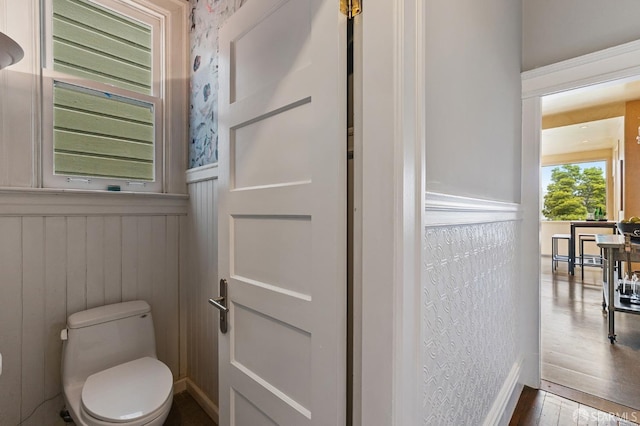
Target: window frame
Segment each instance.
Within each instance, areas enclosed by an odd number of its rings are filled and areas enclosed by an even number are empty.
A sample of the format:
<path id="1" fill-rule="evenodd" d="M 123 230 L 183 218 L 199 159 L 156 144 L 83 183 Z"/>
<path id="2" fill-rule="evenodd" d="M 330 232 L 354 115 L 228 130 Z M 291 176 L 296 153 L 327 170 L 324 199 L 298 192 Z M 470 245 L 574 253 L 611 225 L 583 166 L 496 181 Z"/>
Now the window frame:
<path id="1" fill-rule="evenodd" d="M 84 0 L 98 6 L 113 11 L 150 26 L 152 31 L 152 93 L 149 95 L 82 78 L 59 72 L 53 69 L 53 37 L 52 32 L 53 0 L 43 0 L 41 13 L 42 17 L 41 24 L 43 52 L 42 57 L 42 120 L 43 124 L 42 137 L 42 186 L 48 188 L 87 190 L 106 190 L 109 185 L 119 186 L 121 191 L 134 192 L 165 192 L 165 172 L 166 144 L 165 139 L 168 116 L 164 108 L 166 96 L 165 80 L 166 72 L 165 44 L 166 24 L 164 15 L 146 6 L 146 2 L 139 0 Z M 103 177 L 66 175 L 58 175 L 54 174 L 53 90 L 55 81 L 128 98 L 154 104 L 154 181 L 148 181 Z"/>

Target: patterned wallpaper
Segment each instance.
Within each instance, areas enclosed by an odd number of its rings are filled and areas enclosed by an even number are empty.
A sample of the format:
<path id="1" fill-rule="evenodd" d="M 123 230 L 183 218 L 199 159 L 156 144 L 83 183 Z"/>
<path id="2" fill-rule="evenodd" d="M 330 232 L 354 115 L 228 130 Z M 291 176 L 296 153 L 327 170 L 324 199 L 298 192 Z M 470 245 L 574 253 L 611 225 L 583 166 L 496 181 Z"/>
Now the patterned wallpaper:
<path id="1" fill-rule="evenodd" d="M 424 425 L 480 425 L 487 416 L 517 358 L 516 311 L 517 297 L 515 281 L 517 277 L 515 268 L 519 222 L 503 222 L 466 225 L 427 227 L 424 236 L 425 252 L 422 317 L 423 343 L 423 378 L 422 413 Z"/>
<path id="2" fill-rule="evenodd" d="M 227 19 L 248 0 L 189 0 L 191 12 L 191 80 L 190 118 L 189 169 L 217 162 L 218 158 L 217 145 L 218 140 L 217 127 L 218 58 L 218 30 Z"/>

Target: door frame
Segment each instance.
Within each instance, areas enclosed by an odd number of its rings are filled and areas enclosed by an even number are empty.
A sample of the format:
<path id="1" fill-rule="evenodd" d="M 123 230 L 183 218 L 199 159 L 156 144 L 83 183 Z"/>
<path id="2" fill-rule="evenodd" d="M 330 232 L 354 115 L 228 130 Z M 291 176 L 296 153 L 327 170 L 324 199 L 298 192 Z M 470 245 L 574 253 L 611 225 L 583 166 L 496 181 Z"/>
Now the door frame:
<path id="1" fill-rule="evenodd" d="M 425 6 L 421 0 L 394 0 L 364 3 L 363 15 L 356 17 L 354 55 L 355 148 L 356 206 L 361 205 L 361 215 L 356 214 L 356 234 L 355 274 L 360 283 L 361 314 L 355 321 L 361 332 L 361 359 L 355 359 L 355 372 L 361 372 L 354 389 L 354 425 L 382 424 L 401 425 L 421 423 L 422 368 L 421 363 L 421 290 L 423 273 L 425 214 L 425 33 Z"/>
<path id="2" fill-rule="evenodd" d="M 540 274 L 540 221 L 539 217 L 540 197 L 540 148 L 541 126 L 541 100 L 544 96 L 564 91 L 606 82 L 640 76 L 640 40 L 638 40 L 522 73 L 522 203 L 523 216 L 521 246 L 521 276 L 529 281 L 523 286 L 522 300 L 531 301 L 521 309 L 520 333 L 526 361 L 523 371 L 524 384 L 537 388 L 541 386 L 541 333 L 540 316 L 541 308 L 540 293 L 541 289 Z"/>

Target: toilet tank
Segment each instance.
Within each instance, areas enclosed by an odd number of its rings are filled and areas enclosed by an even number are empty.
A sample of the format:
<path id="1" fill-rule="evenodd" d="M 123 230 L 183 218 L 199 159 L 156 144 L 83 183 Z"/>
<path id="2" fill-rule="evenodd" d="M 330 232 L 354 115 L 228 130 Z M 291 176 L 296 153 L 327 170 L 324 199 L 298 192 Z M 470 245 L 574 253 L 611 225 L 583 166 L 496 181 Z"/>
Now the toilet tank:
<path id="1" fill-rule="evenodd" d="M 155 339 L 154 329 L 150 307 L 146 301 L 131 301 L 103 306 L 69 315 L 67 322 L 67 339 L 63 341 L 62 368 L 63 385 L 67 386 L 79 382 L 84 382 L 88 376 L 111 367 L 146 356 L 156 358 Z"/>

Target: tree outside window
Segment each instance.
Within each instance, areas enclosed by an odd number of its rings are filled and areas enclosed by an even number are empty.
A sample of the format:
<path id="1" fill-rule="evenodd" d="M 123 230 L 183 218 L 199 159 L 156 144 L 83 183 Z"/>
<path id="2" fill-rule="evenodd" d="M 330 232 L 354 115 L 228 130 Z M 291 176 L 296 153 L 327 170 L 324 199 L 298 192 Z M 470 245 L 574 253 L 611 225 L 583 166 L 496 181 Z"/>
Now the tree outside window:
<path id="1" fill-rule="evenodd" d="M 578 164 L 565 164 L 557 166 L 543 167 L 543 176 L 549 176 L 544 195 L 544 206 L 542 213 L 547 220 L 583 220 L 587 217 L 587 213 L 601 212 L 602 215 L 606 215 L 606 181 L 605 176 L 606 162 L 602 162 Z"/>

